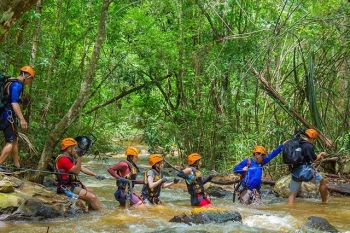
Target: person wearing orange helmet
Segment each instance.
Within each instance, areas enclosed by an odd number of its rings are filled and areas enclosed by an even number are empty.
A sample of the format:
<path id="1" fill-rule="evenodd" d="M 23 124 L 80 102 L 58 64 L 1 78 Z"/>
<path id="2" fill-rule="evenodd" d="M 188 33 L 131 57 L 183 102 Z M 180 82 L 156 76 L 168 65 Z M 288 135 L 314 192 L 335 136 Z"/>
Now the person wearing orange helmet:
<path id="1" fill-rule="evenodd" d="M 159 198 L 161 190 L 161 188 L 166 188 L 171 186 L 174 184 L 178 183 L 179 179 L 177 178 L 176 178 L 171 182 L 166 183 L 168 179 L 165 177 L 163 177 L 162 171 L 164 167 L 164 161 L 163 157 L 159 154 L 152 154 L 149 158 L 149 163 L 151 167 L 151 168 L 147 170 L 144 174 L 144 183 L 145 183 L 142 189 L 142 195 L 141 195 L 144 200 L 152 204 L 162 204 L 162 203 Z"/>
<path id="2" fill-rule="evenodd" d="M 139 169 L 136 164 L 138 160 L 138 156 L 141 154 L 138 148 L 132 146 L 126 147 L 125 155 L 128 158 L 108 168 L 107 170 L 116 180 L 116 184 L 118 188 L 116 192 L 114 193 L 115 199 L 119 202 L 121 206 L 125 206 L 127 201 L 130 200 L 130 206 L 139 206 L 143 205 L 143 199 L 135 192 L 133 190 L 135 184 L 144 184 L 144 180 L 136 180 L 137 176 L 139 172 Z"/>
<path id="3" fill-rule="evenodd" d="M 205 189 L 204 184 L 211 181 L 214 175 L 210 175 L 206 177 L 203 177 L 202 172 L 199 170 L 202 164 L 200 154 L 196 153 L 192 153 L 187 157 L 188 167 L 178 173 L 177 175 L 182 178 L 185 179 L 188 191 L 190 195 L 191 205 L 194 206 L 204 206 L 208 207 L 212 206 L 210 198 Z"/>
<path id="4" fill-rule="evenodd" d="M 234 195 L 238 194 L 238 198 L 241 204 L 249 205 L 250 204 L 261 204 L 260 189 L 263 172 L 263 166 L 268 163 L 282 151 L 283 145 L 284 144 L 280 144 L 277 148 L 267 155 L 267 151 L 264 147 L 259 145 L 254 147 L 252 154 L 250 158 L 243 159 L 239 164 L 234 167 L 233 172 L 241 175 L 241 179 L 240 183 L 236 186 L 235 190 Z"/>
<path id="5" fill-rule="evenodd" d="M 55 167 L 57 172 L 56 176 L 57 186 L 57 193 L 61 194 L 67 191 L 78 195 L 78 198 L 85 200 L 91 204 L 92 209 L 97 210 L 101 210 L 102 206 L 100 201 L 98 197 L 94 194 L 93 190 L 89 188 L 82 184 L 78 178 L 78 174 L 82 172 L 87 175 L 94 176 L 97 180 L 102 180 L 106 178 L 104 176 L 95 174 L 94 172 L 87 168 L 82 165 L 82 157 L 88 148 L 82 148 L 77 140 L 79 141 L 79 138 L 88 139 L 87 137 L 77 137 L 76 139 L 70 138 L 64 138 L 61 142 L 61 153 L 56 159 L 55 163 Z"/>
<path id="6" fill-rule="evenodd" d="M 324 157 L 327 156 L 327 152 L 320 152 L 317 156 L 314 150 L 313 144 L 318 137 L 318 133 L 317 130 L 311 128 L 306 130 L 303 134 L 306 135 L 300 140 L 301 152 L 303 158 L 303 162 L 299 165 L 293 165 L 291 173 L 292 173 L 292 178 L 290 184 L 290 191 L 289 196 L 287 200 L 288 204 L 294 204 L 297 194 L 301 187 L 303 181 L 297 179 L 295 174 L 301 172 L 300 169 L 304 170 L 305 169 L 310 169 L 313 174 L 313 178 L 310 182 L 317 184 L 316 180 L 320 181 L 319 182 L 319 191 L 321 196 L 322 202 L 326 202 L 328 193 L 327 188 L 325 177 L 324 179 L 321 174 L 316 171 L 311 165 L 311 163 L 314 163 L 320 160 Z"/>
<path id="7" fill-rule="evenodd" d="M 4 122 L 5 123 L 0 126 L 3 131 L 6 143 L 1 152 L 0 159 L 0 171 L 4 169 L 1 167 L 5 162 L 9 155 L 11 155 L 13 160 L 14 165 L 16 170 L 21 168 L 19 160 L 18 151 L 18 135 L 17 128 L 18 120 L 20 125 L 23 132 L 27 131 L 28 127 L 28 124 L 22 113 L 19 103 L 21 102 L 21 96 L 25 85 L 29 85 L 33 81 L 35 74 L 35 72 L 33 68 L 29 66 L 24 66 L 20 69 L 19 76 L 15 79 L 11 79 L 5 86 L 4 94 L 4 98 L 2 101 L 6 104 L 1 114 L 1 117 Z"/>

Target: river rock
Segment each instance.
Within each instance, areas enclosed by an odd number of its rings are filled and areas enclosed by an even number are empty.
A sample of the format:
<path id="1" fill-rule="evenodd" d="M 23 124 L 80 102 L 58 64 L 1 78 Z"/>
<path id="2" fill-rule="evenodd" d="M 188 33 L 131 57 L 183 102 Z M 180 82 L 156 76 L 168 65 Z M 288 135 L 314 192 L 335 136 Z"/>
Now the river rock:
<path id="1" fill-rule="evenodd" d="M 304 226 L 304 227 L 308 229 L 308 232 L 316 232 L 329 232 L 333 233 L 339 232 L 335 227 L 330 224 L 327 220 L 320 217 L 312 216 L 308 218 L 308 220 Z"/>
<path id="2" fill-rule="evenodd" d="M 216 186 L 209 186 L 206 190 L 206 191 L 211 197 L 215 197 L 222 198 L 228 196 L 230 193 L 229 192 L 224 190 L 222 187 Z"/>
<path id="3" fill-rule="evenodd" d="M 291 177 L 291 175 L 287 175 L 282 177 L 275 183 L 274 190 L 280 197 L 285 197 L 285 198 L 289 196 L 289 188 Z M 317 197 L 319 193 L 318 188 L 316 185 L 310 182 L 303 182 L 301 188 L 302 189 L 298 192 L 297 197 L 308 198 L 313 198 Z"/>
<path id="4" fill-rule="evenodd" d="M 24 181 L 16 177 L 13 173 L 11 176 L 4 175 L 0 175 L 0 221 L 21 220 L 35 220 L 35 221 L 49 218 L 62 217 L 66 217 L 71 216 L 76 213 L 83 213 L 88 212 L 88 206 L 86 202 L 80 199 L 73 205 L 71 205 L 71 199 L 62 194 L 58 194 L 54 191 L 49 190 L 42 185 L 28 181 Z"/>
<path id="5" fill-rule="evenodd" d="M 174 216 L 173 218 L 168 221 L 170 222 L 185 223 L 190 225 L 193 224 L 204 224 L 214 222 L 221 223 L 231 221 L 235 221 L 242 222 L 242 219 L 241 214 L 235 211 L 230 211 L 221 209 L 213 208 L 196 208 L 190 213 L 183 213 L 179 215 Z"/>

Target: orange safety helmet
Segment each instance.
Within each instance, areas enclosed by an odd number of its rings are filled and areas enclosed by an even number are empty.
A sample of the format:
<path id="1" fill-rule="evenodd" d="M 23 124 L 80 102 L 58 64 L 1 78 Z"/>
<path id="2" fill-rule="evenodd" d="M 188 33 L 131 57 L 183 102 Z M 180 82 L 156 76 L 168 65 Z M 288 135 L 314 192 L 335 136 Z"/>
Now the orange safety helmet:
<path id="1" fill-rule="evenodd" d="M 188 165 L 191 165 L 195 163 L 196 161 L 201 159 L 201 156 L 197 153 L 193 153 L 189 155 L 187 159 L 188 161 Z"/>
<path id="2" fill-rule="evenodd" d="M 152 167 L 153 166 L 157 163 L 161 161 L 163 161 L 163 157 L 159 154 L 152 154 L 149 158 L 149 163 Z"/>
<path id="3" fill-rule="evenodd" d="M 266 155 L 266 149 L 262 146 L 255 146 L 254 151 L 253 149 L 253 153 L 260 153 Z"/>
<path id="4" fill-rule="evenodd" d="M 29 66 L 23 66 L 20 70 L 20 72 L 24 72 L 29 73 L 34 79 L 35 73 L 35 72 L 33 68 Z"/>
<path id="5" fill-rule="evenodd" d="M 311 139 L 316 139 L 318 136 L 318 132 L 314 129 L 307 129 L 305 132 L 306 135 Z"/>
<path id="6" fill-rule="evenodd" d="M 140 152 L 138 148 L 134 147 L 127 147 L 125 153 L 126 156 L 130 155 L 135 156 L 139 156 Z"/>
<path id="7" fill-rule="evenodd" d="M 66 149 L 70 146 L 77 145 L 77 143 L 75 139 L 71 138 L 66 138 L 62 140 L 61 143 L 61 150 L 65 150 Z"/>

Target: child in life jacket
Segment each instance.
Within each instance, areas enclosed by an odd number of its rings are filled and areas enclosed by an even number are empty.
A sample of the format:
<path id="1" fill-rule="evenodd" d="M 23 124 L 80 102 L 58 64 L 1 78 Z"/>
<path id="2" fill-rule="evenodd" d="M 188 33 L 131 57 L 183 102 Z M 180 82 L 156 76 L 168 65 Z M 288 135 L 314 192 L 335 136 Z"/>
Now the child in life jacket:
<path id="1" fill-rule="evenodd" d="M 266 149 L 262 146 L 257 146 L 253 149 L 253 153 L 252 157 L 242 160 L 239 164 L 234 167 L 233 172 L 236 173 L 241 174 L 241 181 L 236 188 L 239 200 L 241 204 L 249 205 L 253 203 L 256 204 L 261 204 L 260 193 L 260 188 L 262 179 L 263 171 L 263 166 L 268 163 L 282 151 L 283 144 L 281 144 L 273 151 L 267 156 Z"/>
<path id="2" fill-rule="evenodd" d="M 213 177 L 212 175 L 208 176 L 209 177 L 204 178 L 200 170 L 199 170 L 202 164 L 201 160 L 201 156 L 197 153 L 193 153 L 188 156 L 188 167 L 178 173 L 177 175 L 182 178 L 185 179 L 188 191 L 190 195 L 191 205 L 194 206 L 204 206 L 208 207 L 212 206 L 209 196 L 206 192 L 204 186 L 208 182 L 210 182 Z"/>
<path id="3" fill-rule="evenodd" d="M 163 158 L 160 154 L 152 154 L 149 158 L 149 163 L 151 166 L 151 168 L 147 170 L 144 174 L 144 184 L 141 195 L 143 199 L 147 202 L 147 201 L 152 204 L 162 204 L 162 203 L 159 198 L 161 191 L 162 188 L 166 188 L 171 186 L 179 182 L 179 178 L 175 178 L 172 182 L 166 183 L 168 179 L 167 178 L 163 176 L 162 171 L 164 167 L 164 163 Z"/>

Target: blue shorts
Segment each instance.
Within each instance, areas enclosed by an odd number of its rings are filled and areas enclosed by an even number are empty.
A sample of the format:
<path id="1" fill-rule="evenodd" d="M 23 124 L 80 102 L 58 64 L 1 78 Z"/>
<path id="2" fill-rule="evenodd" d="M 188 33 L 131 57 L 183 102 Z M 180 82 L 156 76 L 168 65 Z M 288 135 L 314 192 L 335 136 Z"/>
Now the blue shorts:
<path id="1" fill-rule="evenodd" d="M 302 182 L 298 182 L 293 180 L 294 179 L 291 179 L 290 184 L 290 192 L 293 193 L 297 193 L 299 192 L 301 188 Z M 316 184 L 316 177 L 320 180 L 324 179 L 323 178 L 321 174 L 316 171 L 315 170 L 315 175 L 313 179 L 310 181 L 309 182 Z"/>

